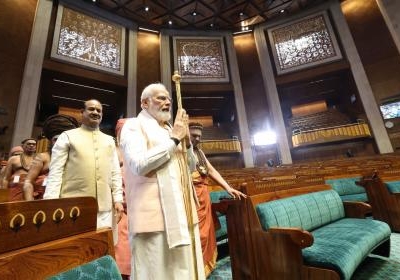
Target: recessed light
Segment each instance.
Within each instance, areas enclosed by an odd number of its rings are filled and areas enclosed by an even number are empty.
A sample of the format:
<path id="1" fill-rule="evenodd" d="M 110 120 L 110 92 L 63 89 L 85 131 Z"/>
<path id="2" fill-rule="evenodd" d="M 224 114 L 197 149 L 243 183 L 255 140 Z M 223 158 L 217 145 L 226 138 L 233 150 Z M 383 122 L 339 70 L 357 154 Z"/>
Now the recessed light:
<path id="1" fill-rule="evenodd" d="M 169 20 L 168 23 L 170 25 L 172 25 L 172 20 Z"/>
<path id="2" fill-rule="evenodd" d="M 143 9 L 147 12 L 149 11 L 149 7 L 147 6 Z"/>
<path id="3" fill-rule="evenodd" d="M 192 13 L 193 16 L 196 16 L 197 14 L 196 10 L 195 12 L 194 10 Z"/>
<path id="4" fill-rule="evenodd" d="M 279 11 L 281 12 L 279 13 L 284 13 L 286 11 L 283 9 Z"/>

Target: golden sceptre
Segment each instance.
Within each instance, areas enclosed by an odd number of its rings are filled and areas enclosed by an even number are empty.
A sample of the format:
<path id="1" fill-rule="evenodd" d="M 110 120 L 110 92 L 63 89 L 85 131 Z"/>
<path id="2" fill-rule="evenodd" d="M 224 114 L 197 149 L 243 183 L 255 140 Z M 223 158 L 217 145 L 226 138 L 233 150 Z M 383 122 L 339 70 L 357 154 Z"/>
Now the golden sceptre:
<path id="1" fill-rule="evenodd" d="M 195 238 L 193 216 L 191 198 L 191 194 L 190 189 L 194 190 L 193 189 L 192 181 L 190 175 L 190 170 L 188 169 L 187 158 L 187 153 L 186 138 L 182 138 L 182 143 L 183 155 L 184 165 L 185 171 L 184 182 L 186 182 L 183 187 L 183 192 L 187 215 L 187 220 L 191 239 L 192 249 L 192 254 L 194 265 L 195 279 L 198 279 L 197 259 L 196 250 Z M 172 81 L 175 82 L 177 101 L 178 110 L 182 108 L 182 100 L 181 96 L 180 83 L 181 77 L 178 72 L 179 71 L 175 71 L 172 77 Z"/>

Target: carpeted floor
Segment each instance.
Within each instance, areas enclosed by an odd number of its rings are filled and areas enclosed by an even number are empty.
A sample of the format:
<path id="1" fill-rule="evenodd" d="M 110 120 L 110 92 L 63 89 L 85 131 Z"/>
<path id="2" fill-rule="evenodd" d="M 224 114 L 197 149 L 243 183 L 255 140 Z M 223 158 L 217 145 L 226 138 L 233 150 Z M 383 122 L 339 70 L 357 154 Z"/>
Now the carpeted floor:
<path id="1" fill-rule="evenodd" d="M 358 268 L 353 275 L 352 280 L 400 280 L 400 233 L 393 233 L 391 237 L 391 253 L 390 258 L 385 258 L 378 256 L 374 255 L 370 255 Z M 207 279 L 210 280 L 228 280 L 232 278 L 229 255 L 218 260 L 217 264 L 217 268 L 213 272 Z"/>

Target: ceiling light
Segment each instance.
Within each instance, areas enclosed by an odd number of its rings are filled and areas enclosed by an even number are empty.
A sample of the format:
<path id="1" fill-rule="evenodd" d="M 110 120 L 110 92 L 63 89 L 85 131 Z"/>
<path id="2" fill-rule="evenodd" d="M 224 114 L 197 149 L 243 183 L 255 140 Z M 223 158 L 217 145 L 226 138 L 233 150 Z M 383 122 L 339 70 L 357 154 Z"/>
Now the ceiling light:
<path id="1" fill-rule="evenodd" d="M 211 22 L 210 27 L 213 27 L 215 25 L 212 23 Z"/>
<path id="2" fill-rule="evenodd" d="M 96 90 L 101 91 L 112 93 L 116 93 L 115 91 L 91 86 L 86 85 L 72 82 L 57 79 L 53 79 L 54 82 L 56 82 L 71 85 L 81 87 L 92 89 Z"/>
<path id="3" fill-rule="evenodd" d="M 242 16 L 245 14 L 242 12 L 240 12 L 239 15 Z"/>
<path id="4" fill-rule="evenodd" d="M 96 2 L 96 0 L 92 0 L 92 2 Z"/>
<path id="5" fill-rule="evenodd" d="M 237 35 L 247 33 L 252 32 L 252 29 L 247 29 L 249 30 L 244 30 L 236 32 L 233 32 L 232 35 Z"/>
<path id="6" fill-rule="evenodd" d="M 149 11 L 149 7 L 147 6 L 143 9 L 147 12 Z"/>
<path id="7" fill-rule="evenodd" d="M 137 28 L 141 31 L 149 32 L 153 33 L 157 33 L 158 35 L 159 31 L 155 30 L 142 27 Z"/>
<path id="8" fill-rule="evenodd" d="M 169 20 L 168 23 L 170 25 L 172 25 L 172 20 Z"/>
<path id="9" fill-rule="evenodd" d="M 88 100 L 79 99 L 68 97 L 56 95 L 53 94 L 52 97 L 54 98 L 68 100 L 81 102 L 85 102 Z M 100 104 L 104 107 L 109 107 L 112 105 L 108 104 L 102 103 Z"/>
<path id="10" fill-rule="evenodd" d="M 192 13 L 193 16 L 196 16 L 197 14 L 196 10 L 195 12 L 194 10 Z"/>
<path id="11" fill-rule="evenodd" d="M 285 11 L 285 9 L 283 9 L 279 11 L 281 12 L 279 13 L 284 13 Z"/>

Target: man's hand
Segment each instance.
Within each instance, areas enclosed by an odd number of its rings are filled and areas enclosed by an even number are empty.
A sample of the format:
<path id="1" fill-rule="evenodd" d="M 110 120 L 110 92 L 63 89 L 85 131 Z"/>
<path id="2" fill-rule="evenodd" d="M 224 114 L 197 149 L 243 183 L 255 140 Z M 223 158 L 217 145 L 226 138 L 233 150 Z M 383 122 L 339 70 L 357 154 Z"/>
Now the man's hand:
<path id="1" fill-rule="evenodd" d="M 231 188 L 226 191 L 235 199 L 239 199 L 240 200 L 242 198 L 248 198 L 246 197 L 248 196 L 243 193 L 231 187 Z"/>
<path id="2" fill-rule="evenodd" d="M 187 136 L 188 136 L 188 122 L 189 118 L 184 109 L 178 109 L 173 128 L 172 127 L 171 137 L 181 140 Z"/>
<path id="3" fill-rule="evenodd" d="M 124 212 L 124 208 L 122 203 L 120 202 L 116 202 L 114 203 L 114 207 L 115 213 L 113 214 L 117 217 L 116 218 L 117 223 L 119 223 L 121 219 Z"/>

